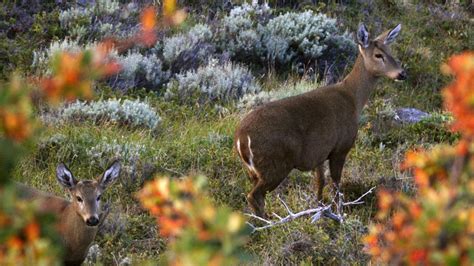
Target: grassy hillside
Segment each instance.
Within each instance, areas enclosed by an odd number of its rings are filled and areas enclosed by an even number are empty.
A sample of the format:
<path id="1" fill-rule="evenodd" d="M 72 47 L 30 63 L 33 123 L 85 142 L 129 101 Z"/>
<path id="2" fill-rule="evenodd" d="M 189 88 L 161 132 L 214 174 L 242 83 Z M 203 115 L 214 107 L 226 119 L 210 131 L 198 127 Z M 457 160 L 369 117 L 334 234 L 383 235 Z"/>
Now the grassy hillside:
<path id="1" fill-rule="evenodd" d="M 252 186 L 232 146 L 234 131 L 238 123 L 249 110 L 240 106 L 243 95 L 210 97 L 199 95 L 172 96 L 179 88 L 181 71 L 173 71 L 173 67 L 181 69 L 190 61 L 202 66 L 208 66 L 207 58 L 178 58 L 169 63 L 165 57 L 166 41 L 172 43 L 171 36 L 185 36 L 194 25 L 202 23 L 216 28 L 229 11 L 227 7 L 209 5 L 208 9 L 198 10 L 192 2 L 182 1 L 193 11 L 184 24 L 179 27 L 162 33 L 164 42 L 147 51 L 142 48 L 125 52 L 121 55 L 159 53 L 160 65 L 152 65 L 149 73 L 159 73 L 163 76 L 152 79 L 137 70 L 132 79 L 125 75 L 96 84 L 96 102 L 111 99 L 137 99 L 149 105 L 162 120 L 156 128 L 101 119 L 66 117 L 64 106 L 58 110 L 46 108 L 39 104 L 38 111 L 45 123 L 45 129 L 40 134 L 39 142 L 31 146 L 28 156 L 24 158 L 15 170 L 15 179 L 58 195 L 65 194 L 55 179 L 55 167 L 64 161 L 80 180 L 98 176 L 114 158 L 121 158 L 124 170 L 120 180 L 106 193 L 105 198 L 112 206 L 112 212 L 96 239 L 102 254 L 96 262 L 104 264 L 119 263 L 127 257 L 135 264 L 142 260 L 161 258 L 167 241 L 157 236 L 156 221 L 139 206 L 136 193 L 144 183 L 156 174 L 176 177 L 196 173 L 208 176 L 212 201 L 245 212 L 250 212 L 244 197 Z M 314 10 L 335 18 L 338 31 L 354 32 L 360 22 L 364 22 L 373 34 L 402 23 L 402 34 L 393 47 L 393 53 L 406 67 L 410 77 L 403 83 L 381 80 L 362 117 L 359 134 L 355 146 L 350 153 L 342 176 L 342 189 L 346 200 L 355 199 L 373 186 L 413 192 L 413 184 L 410 174 L 399 170 L 405 151 L 417 147 L 427 147 L 440 142 L 454 142 L 458 138 L 446 128 L 445 121 L 449 120 L 449 115 L 443 113 L 440 90 L 450 79 L 440 74 L 440 65 L 451 55 L 474 47 L 472 9 L 468 4 L 455 7 L 423 1 L 416 4 L 402 4 L 397 1 L 328 1 L 328 4 L 288 4 L 274 9 L 272 16 L 292 11 Z M 375 197 L 370 194 L 362 205 L 345 209 L 346 221 L 341 226 L 327 219 L 311 224 L 309 218 L 304 218 L 270 229 L 252 234 L 246 248 L 252 256 L 252 265 L 271 264 L 367 264 L 368 256 L 364 253 L 361 239 L 376 211 Z M 75 34 L 77 30 L 61 26 L 60 13 L 75 6 L 54 6 L 46 4 L 31 7 L 0 4 L 2 23 L 0 30 L 0 78 L 6 78 L 15 70 L 28 74 L 43 73 L 45 67 L 34 63 L 33 54 L 47 50 L 50 43 Z M 320 60 L 338 62 L 339 70 L 332 72 L 318 72 L 318 60 L 302 61 L 297 58 L 286 65 L 304 65 L 303 70 L 255 61 L 243 52 L 224 53 L 229 47 L 208 47 L 200 44 L 189 49 L 193 55 L 210 54 L 222 61 L 224 56 L 230 56 L 233 63 L 247 67 L 250 72 L 242 71 L 235 84 L 255 84 L 275 99 L 310 90 L 323 84 L 324 73 L 340 78 L 351 69 L 350 51 L 346 57 L 337 57 L 330 54 Z M 304 210 L 316 205 L 311 173 L 293 171 L 288 179 L 266 197 L 267 211 L 285 215 L 285 208 L 278 202 L 277 195 L 284 199 L 292 210 Z M 416 124 L 399 127 L 389 127 L 377 124 L 399 107 L 413 107 L 433 114 L 432 118 Z M 78 43 L 84 46 L 99 38 L 101 32 L 82 37 Z M 134 29 L 124 24 L 122 28 L 113 28 L 118 35 Z M 87 28 L 90 22 L 78 20 L 70 20 Z M 326 189 L 326 200 L 331 197 Z"/>

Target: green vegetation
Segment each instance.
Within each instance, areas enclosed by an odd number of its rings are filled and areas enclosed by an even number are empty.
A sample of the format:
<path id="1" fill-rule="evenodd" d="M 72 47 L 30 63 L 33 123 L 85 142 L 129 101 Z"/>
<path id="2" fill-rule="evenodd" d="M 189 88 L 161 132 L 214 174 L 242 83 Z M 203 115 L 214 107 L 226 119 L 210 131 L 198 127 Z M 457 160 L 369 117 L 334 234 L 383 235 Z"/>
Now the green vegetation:
<path id="1" fill-rule="evenodd" d="M 291 88 L 300 93 L 317 87 L 325 77 L 308 74 L 306 65 L 321 67 L 301 60 L 285 69 L 253 58 L 246 62 L 248 50 L 229 47 L 242 54 L 225 59 L 222 44 L 212 44 L 207 35 L 202 35 L 206 43 L 197 40 L 191 45 L 171 49 L 161 43 L 149 50 L 136 48 L 119 55 L 130 71 L 96 84 L 97 102 L 112 99 L 144 100 L 156 111 L 158 121 L 141 122 L 136 126 L 126 126 L 136 120 L 117 121 L 104 117 L 57 120 L 62 111 L 37 107 L 47 127 L 40 133 L 40 141 L 30 147 L 29 153 L 14 170 L 15 179 L 56 195 L 65 195 L 55 181 L 55 167 L 64 161 L 79 179 L 88 179 L 100 174 L 113 159 L 121 159 L 124 168 L 120 181 L 105 195 L 113 210 L 96 239 L 102 255 L 95 262 L 106 264 L 117 263 L 127 258 L 137 265 L 139 261 L 162 258 L 167 241 L 158 235 L 154 218 L 140 207 L 136 193 L 155 173 L 176 177 L 198 173 L 208 177 L 210 197 L 213 203 L 227 205 L 233 210 L 250 212 L 244 197 L 252 186 L 233 148 L 233 131 L 246 111 L 262 102 L 292 95 Z M 359 22 L 364 22 L 372 33 L 402 23 L 401 36 L 393 46 L 395 56 L 406 66 L 410 78 L 402 84 L 382 79 L 365 112 L 358 138 L 346 164 L 342 179 L 342 189 L 346 200 L 354 199 L 375 185 L 389 189 L 413 192 L 413 182 L 410 174 L 401 171 L 400 166 L 406 150 L 416 147 L 429 147 L 436 143 L 457 141 L 457 135 L 449 132 L 446 122 L 450 118 L 442 112 L 440 90 L 450 78 L 440 75 L 439 66 L 451 55 L 474 47 L 474 29 L 468 6 L 451 7 L 429 3 L 403 5 L 400 1 L 362 1 L 340 4 L 332 3 L 304 7 L 337 18 L 337 32 L 354 32 Z M 364 253 L 361 239 L 375 213 L 375 196 L 368 196 L 363 205 L 344 210 L 348 214 L 343 226 L 324 219 L 312 225 L 308 217 L 252 234 L 245 248 L 252 256 L 252 264 L 367 264 L 369 257 Z M 62 41 L 74 29 L 79 45 L 86 45 L 108 28 L 102 24 L 88 32 L 80 32 L 81 27 L 87 27 L 83 17 L 63 16 L 60 24 L 60 14 L 73 6 L 54 7 L 50 3 L 22 13 L 26 7 L 0 3 L 0 79 L 6 79 L 15 69 L 27 74 L 44 71 L 40 68 L 32 67 L 33 53 L 48 50 L 52 41 Z M 279 193 L 293 211 L 314 207 L 316 203 L 311 174 L 293 171 L 288 180 L 267 197 L 267 211 L 285 215 L 286 211 L 276 198 Z M 381 131 L 373 130 L 379 114 L 401 107 L 414 107 L 432 114 L 430 118 L 405 126 L 385 128 Z M 198 68 L 208 64 L 208 54 L 214 55 L 220 66 L 230 68 L 227 59 L 239 61 L 239 73 L 249 76 L 228 82 L 217 78 L 206 84 L 203 77 L 190 78 L 201 72 Z M 200 7 L 203 13 L 194 13 L 181 28 L 165 32 L 166 39 L 179 44 L 194 37 L 187 33 L 196 24 L 205 24 L 206 7 Z M 121 3 L 121 8 L 104 8 L 105 18 L 112 23 L 125 23 L 120 14 L 126 7 Z M 198 51 L 200 56 L 191 59 L 189 72 L 180 73 L 180 68 L 187 57 L 180 50 L 190 53 Z M 217 19 L 224 17 L 226 10 L 216 2 L 208 5 Z M 133 28 L 123 24 L 110 30 L 116 35 L 126 36 Z M 274 9 L 274 15 L 303 11 L 292 8 L 292 0 L 289 5 Z M 165 97 L 167 87 L 171 93 L 184 87 L 187 97 Z M 16 28 L 22 15 L 30 19 L 31 27 Z M 218 86 L 217 97 L 210 88 L 195 95 L 187 95 L 205 86 Z M 255 24 L 243 39 L 253 41 Z M 96 18 L 100 18 L 100 9 L 90 9 Z M 341 69 L 346 73 L 351 69 L 351 61 Z M 298 63 L 304 64 L 304 76 L 298 69 Z M 180 78 L 190 84 L 175 84 Z M 163 48 L 171 55 L 163 58 Z M 206 92 L 210 100 L 201 100 Z M 337 77 L 341 74 L 327 72 Z M 133 9 L 130 15 L 139 13 Z M 326 200 L 330 198 L 328 188 Z"/>

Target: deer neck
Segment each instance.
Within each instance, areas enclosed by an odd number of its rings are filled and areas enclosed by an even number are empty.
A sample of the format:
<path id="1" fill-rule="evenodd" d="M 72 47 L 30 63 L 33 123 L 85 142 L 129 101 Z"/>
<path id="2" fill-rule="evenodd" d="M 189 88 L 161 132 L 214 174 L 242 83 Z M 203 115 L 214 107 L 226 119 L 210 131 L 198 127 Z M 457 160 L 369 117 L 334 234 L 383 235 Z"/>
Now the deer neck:
<path id="1" fill-rule="evenodd" d="M 348 90 L 352 93 L 357 110 L 357 114 L 360 115 L 363 108 L 367 102 L 370 95 L 374 89 L 378 78 L 369 72 L 366 68 L 364 64 L 363 58 L 361 54 L 359 54 L 355 62 L 354 66 L 352 70 L 346 77 L 342 82 L 342 86 L 347 90 Z"/>
<path id="2" fill-rule="evenodd" d="M 70 203 L 63 213 L 63 216 L 59 225 L 59 230 L 63 239 L 65 246 L 67 259 L 73 260 L 77 258 L 85 257 L 86 254 L 90 245 L 94 239 L 98 229 L 97 227 L 88 227 L 80 216 L 76 211 L 72 203 Z"/>

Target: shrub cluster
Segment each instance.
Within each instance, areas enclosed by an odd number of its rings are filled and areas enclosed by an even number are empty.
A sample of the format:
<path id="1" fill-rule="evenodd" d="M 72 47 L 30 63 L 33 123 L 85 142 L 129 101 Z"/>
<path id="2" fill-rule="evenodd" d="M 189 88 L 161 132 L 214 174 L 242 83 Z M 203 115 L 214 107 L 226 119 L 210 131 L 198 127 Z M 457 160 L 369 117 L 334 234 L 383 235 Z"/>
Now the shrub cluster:
<path id="1" fill-rule="evenodd" d="M 219 48 L 224 52 L 228 52 L 234 60 L 257 62 L 264 65 L 271 64 L 282 67 L 301 62 L 306 64 L 321 61 L 327 61 L 331 63 L 340 59 L 346 59 L 356 54 L 355 45 L 348 33 L 339 34 L 335 19 L 331 19 L 323 14 L 316 14 L 311 10 L 303 12 L 288 12 L 272 18 L 270 9 L 265 5 L 245 4 L 231 10 L 230 14 L 222 19 L 222 25 L 218 30 L 218 38 Z"/>
<path id="2" fill-rule="evenodd" d="M 60 112 L 60 119 L 69 121 L 86 120 L 94 121 L 95 123 L 110 122 L 132 127 L 144 127 L 153 130 L 157 129 L 161 121 L 161 119 L 154 109 L 148 104 L 139 100 L 124 100 L 108 99 L 110 100 L 87 102 L 77 101 L 63 108 Z"/>
<path id="3" fill-rule="evenodd" d="M 229 13 L 219 18 L 214 25 L 196 24 L 188 30 L 162 39 L 152 49 L 129 50 L 124 54 L 114 56 L 124 69 L 117 76 L 107 79 L 107 83 L 113 88 L 123 91 L 133 88 L 145 88 L 158 91 L 162 88 L 167 88 L 167 95 L 170 96 L 170 88 L 177 87 L 183 97 L 188 98 L 189 92 L 196 91 L 196 86 L 205 86 L 198 89 L 211 101 L 237 99 L 248 93 L 254 93 L 260 91 L 254 83 L 252 74 L 245 68 L 229 62 L 229 59 L 263 68 L 273 65 L 290 71 L 292 65 L 304 65 L 325 62 L 332 64 L 341 58 L 355 55 L 355 45 L 347 34 L 340 34 L 335 21 L 322 14 L 316 14 L 311 11 L 297 13 L 290 12 L 275 16 L 271 15 L 273 11 L 267 4 L 245 3 L 231 9 Z M 86 45 L 90 45 L 109 35 L 125 37 L 132 35 L 138 30 L 135 24 L 138 18 L 138 4 L 124 4 L 111 0 L 102 0 L 82 6 L 75 6 L 60 12 L 59 18 L 63 29 L 68 32 L 68 39 L 54 43 L 46 50 L 36 51 L 33 65 L 45 69 L 49 59 L 58 51 L 75 51 Z M 220 64 L 210 64 L 211 57 L 219 59 Z M 215 73 L 226 74 L 229 78 L 219 77 Z M 326 67 L 320 64 L 321 69 Z"/>
<path id="4" fill-rule="evenodd" d="M 339 54 L 343 58 L 355 55 L 355 44 L 347 33 L 339 34 L 336 25 L 336 20 L 328 18 L 325 14 L 315 14 L 310 10 L 301 13 L 289 12 L 271 19 L 263 29 L 263 42 L 265 49 L 266 59 L 273 63 L 286 64 L 296 61 L 301 61 L 305 62 L 323 59 L 332 61 L 336 60 L 335 56 Z"/>

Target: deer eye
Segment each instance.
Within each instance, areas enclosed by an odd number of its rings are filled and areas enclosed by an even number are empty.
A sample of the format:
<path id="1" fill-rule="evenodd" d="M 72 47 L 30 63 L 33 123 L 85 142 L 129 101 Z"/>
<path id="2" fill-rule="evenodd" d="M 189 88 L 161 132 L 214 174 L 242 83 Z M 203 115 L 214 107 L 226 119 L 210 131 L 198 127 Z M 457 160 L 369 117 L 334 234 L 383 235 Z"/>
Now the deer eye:
<path id="1" fill-rule="evenodd" d="M 101 197 L 101 196 L 100 194 L 97 198 L 97 201 L 100 201 Z"/>
<path id="2" fill-rule="evenodd" d="M 382 60 L 384 59 L 382 54 L 375 54 L 375 57 L 379 59 L 383 59 Z"/>
<path id="3" fill-rule="evenodd" d="M 82 198 L 78 196 L 76 196 L 76 200 L 81 203 L 83 202 Z"/>

